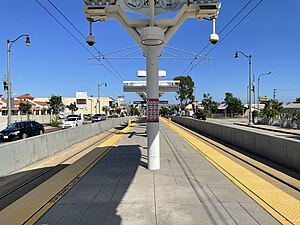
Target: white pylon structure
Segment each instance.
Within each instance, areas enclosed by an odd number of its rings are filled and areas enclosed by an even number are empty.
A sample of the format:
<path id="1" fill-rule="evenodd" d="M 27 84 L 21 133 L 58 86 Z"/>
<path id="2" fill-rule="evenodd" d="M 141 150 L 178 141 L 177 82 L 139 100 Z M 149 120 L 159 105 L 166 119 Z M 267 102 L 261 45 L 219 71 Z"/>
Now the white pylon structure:
<path id="1" fill-rule="evenodd" d="M 148 159 L 148 169 L 152 170 L 156 170 L 160 169 L 160 150 L 159 127 L 159 96 L 158 73 L 158 59 L 161 52 L 164 47 L 187 18 L 198 18 L 199 20 L 206 19 L 213 21 L 213 34 L 209 39 L 212 44 L 216 44 L 219 38 L 215 31 L 215 19 L 217 19 L 221 5 L 217 0 L 184 0 L 108 0 L 84 0 L 85 4 L 83 7 L 85 15 L 90 24 L 90 33 L 86 40 L 89 45 L 93 45 L 96 41 L 92 34 L 92 22 L 104 22 L 108 19 L 117 19 L 124 28 L 142 49 L 146 58 L 147 80 L 147 86 L 146 90 L 147 96 L 147 137 Z M 128 11 L 149 16 L 145 19 L 131 19 L 126 15 L 124 11 Z M 174 18 L 155 19 L 155 15 L 170 12 L 179 11 Z"/>

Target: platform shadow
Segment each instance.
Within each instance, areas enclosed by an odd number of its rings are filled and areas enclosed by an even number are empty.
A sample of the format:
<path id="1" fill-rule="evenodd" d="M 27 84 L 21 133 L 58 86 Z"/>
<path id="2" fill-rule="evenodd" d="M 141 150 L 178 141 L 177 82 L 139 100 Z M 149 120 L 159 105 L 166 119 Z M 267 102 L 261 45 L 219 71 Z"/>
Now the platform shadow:
<path id="1" fill-rule="evenodd" d="M 126 207 L 121 204 L 124 196 L 127 192 L 134 179 L 137 170 L 139 166 L 144 166 L 147 164 L 141 161 L 141 145 L 120 145 L 113 148 L 74 186 L 68 191 L 64 197 L 60 200 L 45 214 L 44 214 L 36 224 L 62 224 L 66 225 L 81 224 L 87 224 L 91 225 L 96 224 L 112 224 L 117 225 L 122 224 L 122 217 L 117 213 L 117 209 Z M 101 151 L 101 148 L 96 149 Z"/>

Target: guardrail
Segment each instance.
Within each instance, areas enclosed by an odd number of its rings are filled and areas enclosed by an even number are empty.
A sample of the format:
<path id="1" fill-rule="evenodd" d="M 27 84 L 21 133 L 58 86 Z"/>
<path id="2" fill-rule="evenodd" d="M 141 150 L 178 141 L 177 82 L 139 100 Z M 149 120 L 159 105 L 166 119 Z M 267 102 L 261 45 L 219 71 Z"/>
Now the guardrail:
<path id="1" fill-rule="evenodd" d="M 95 123 L 88 124 L 74 128 L 67 129 L 49 133 L 42 135 L 31 137 L 27 139 L 21 140 L 0 145 L 0 177 L 9 175 L 14 172 L 19 170 L 24 167 L 40 160 L 50 156 L 71 146 L 107 130 L 126 122 L 132 117 L 120 117 L 122 118 L 111 119 Z"/>
<path id="2" fill-rule="evenodd" d="M 267 159 L 285 167 L 291 169 L 295 171 L 300 172 L 300 141 L 297 140 L 278 137 L 266 134 L 263 134 L 253 131 L 241 129 L 230 126 L 206 122 L 186 117 L 181 117 L 171 116 L 172 120 L 184 126 L 198 131 L 211 137 L 215 138 L 224 142 L 235 146 L 249 152 Z"/>

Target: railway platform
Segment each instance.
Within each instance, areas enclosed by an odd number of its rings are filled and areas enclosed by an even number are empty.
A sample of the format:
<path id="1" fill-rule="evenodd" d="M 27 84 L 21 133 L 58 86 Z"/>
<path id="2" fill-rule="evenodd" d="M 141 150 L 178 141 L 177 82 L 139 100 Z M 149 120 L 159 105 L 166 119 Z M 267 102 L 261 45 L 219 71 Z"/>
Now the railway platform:
<path id="1" fill-rule="evenodd" d="M 141 122 L 121 130 L 114 136 L 104 140 L 99 146 L 73 163 L 8 207 L 0 212 L 0 224 L 75 225 L 93 225 L 150 224 L 164 225 L 175 224 L 189 225 L 196 224 L 300 224 L 300 200 L 284 192 L 229 158 L 214 150 L 214 145 L 198 138 L 196 134 L 188 131 L 163 119 L 160 124 L 161 170 L 151 171 L 147 169 L 146 123 Z"/>

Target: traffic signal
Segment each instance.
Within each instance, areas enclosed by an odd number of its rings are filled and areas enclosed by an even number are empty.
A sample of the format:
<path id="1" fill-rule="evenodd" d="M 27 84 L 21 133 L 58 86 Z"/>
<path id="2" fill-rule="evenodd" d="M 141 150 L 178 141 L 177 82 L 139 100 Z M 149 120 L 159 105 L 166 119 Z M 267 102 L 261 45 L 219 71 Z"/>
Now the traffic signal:
<path id="1" fill-rule="evenodd" d="M 4 91 L 7 91 L 8 89 L 8 85 L 7 81 L 3 81 L 4 89 Z"/>

